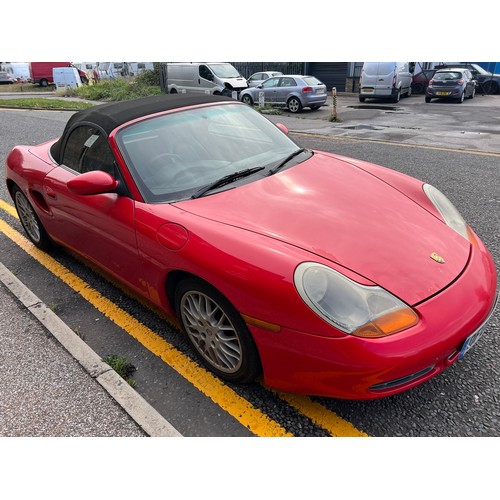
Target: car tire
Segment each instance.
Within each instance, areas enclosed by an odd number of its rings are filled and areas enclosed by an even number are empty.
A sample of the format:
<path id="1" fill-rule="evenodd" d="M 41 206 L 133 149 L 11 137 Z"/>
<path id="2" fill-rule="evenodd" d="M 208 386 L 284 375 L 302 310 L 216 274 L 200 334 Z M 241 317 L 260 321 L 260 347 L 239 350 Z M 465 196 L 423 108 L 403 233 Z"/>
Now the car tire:
<path id="1" fill-rule="evenodd" d="M 314 105 L 310 106 L 311 111 L 312 110 L 316 110 L 320 109 L 321 106 L 319 105 Z"/>
<path id="2" fill-rule="evenodd" d="M 485 93 L 486 94 L 490 95 L 495 94 L 498 92 L 498 84 L 494 81 L 489 80 L 483 83 L 483 89 Z"/>
<path id="3" fill-rule="evenodd" d="M 474 87 L 473 89 L 470 96 L 468 97 L 471 99 L 473 99 L 475 96 L 476 89 Z"/>
<path id="4" fill-rule="evenodd" d="M 246 104 L 250 106 L 254 105 L 253 104 L 253 100 L 251 96 L 247 94 L 246 94 L 241 97 L 241 101 Z"/>
<path id="5" fill-rule="evenodd" d="M 400 89 L 398 89 L 392 99 L 393 104 L 394 103 L 398 103 L 400 100 L 400 98 L 401 94 Z"/>
<path id="6" fill-rule="evenodd" d="M 365 102 L 366 98 L 362 96 L 359 96 L 359 102 Z"/>
<path id="7" fill-rule="evenodd" d="M 13 188 L 13 196 L 15 207 L 22 225 L 28 237 L 33 244 L 42 250 L 46 250 L 52 246 L 52 243 L 49 236 L 28 199 L 22 191 L 16 186 Z"/>
<path id="8" fill-rule="evenodd" d="M 170 94 L 176 94 L 178 93 L 176 89 L 174 88 L 173 87 L 170 91 Z"/>
<path id="9" fill-rule="evenodd" d="M 432 98 L 428 96 L 425 97 L 425 102 L 428 103 L 430 103 Z"/>
<path id="10" fill-rule="evenodd" d="M 291 97 L 287 102 L 287 106 L 288 110 L 292 113 L 299 113 L 302 109 L 302 104 L 298 98 L 296 97 Z"/>
<path id="11" fill-rule="evenodd" d="M 217 290 L 206 282 L 196 278 L 187 278 L 178 285 L 175 294 L 175 310 L 183 330 L 198 354 L 203 364 L 222 379 L 231 382 L 243 384 L 253 382 L 262 372 L 260 358 L 254 341 L 242 317 L 230 302 Z"/>
<path id="12" fill-rule="evenodd" d="M 460 104 L 464 102 L 465 98 L 465 89 L 461 94 L 457 101 Z"/>

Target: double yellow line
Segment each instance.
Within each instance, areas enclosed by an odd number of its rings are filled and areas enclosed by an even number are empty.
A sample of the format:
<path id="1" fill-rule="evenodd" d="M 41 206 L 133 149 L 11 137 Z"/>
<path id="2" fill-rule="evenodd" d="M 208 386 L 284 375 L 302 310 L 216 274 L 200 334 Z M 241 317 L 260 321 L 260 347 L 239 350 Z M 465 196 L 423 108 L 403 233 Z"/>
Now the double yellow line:
<path id="1" fill-rule="evenodd" d="M 53 274 L 79 294 L 94 307 L 139 342 L 143 346 L 161 359 L 220 407 L 257 436 L 266 437 L 293 436 L 290 432 L 239 395 L 211 373 L 200 366 L 135 318 L 120 308 L 46 253 L 38 249 L 26 238 L 0 218 L 0 231 Z M 323 406 L 304 396 L 277 393 L 279 397 L 317 425 L 323 428 L 332 436 L 345 437 L 358 437 L 367 435 Z M 15 208 L 0 199 L 0 208 L 17 219 Z"/>

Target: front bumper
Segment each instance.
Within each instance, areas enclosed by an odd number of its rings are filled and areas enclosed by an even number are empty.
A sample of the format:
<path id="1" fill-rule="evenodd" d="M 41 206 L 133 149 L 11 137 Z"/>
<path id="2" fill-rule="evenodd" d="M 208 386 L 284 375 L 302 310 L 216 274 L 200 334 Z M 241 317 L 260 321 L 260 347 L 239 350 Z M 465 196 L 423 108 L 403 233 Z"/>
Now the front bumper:
<path id="1" fill-rule="evenodd" d="M 414 307 L 420 318 L 419 324 L 404 332 L 379 339 L 363 339 L 347 335 L 341 338 L 328 338 L 284 328 L 278 333 L 272 333 L 250 326 L 260 352 L 263 366 L 265 384 L 276 389 L 296 393 L 347 399 L 373 399 L 396 394 L 416 386 L 436 375 L 455 362 L 466 339 L 486 322 L 495 305 L 497 280 L 495 267 L 490 253 L 479 240 L 472 246 L 469 264 L 458 279 L 442 292 Z"/>

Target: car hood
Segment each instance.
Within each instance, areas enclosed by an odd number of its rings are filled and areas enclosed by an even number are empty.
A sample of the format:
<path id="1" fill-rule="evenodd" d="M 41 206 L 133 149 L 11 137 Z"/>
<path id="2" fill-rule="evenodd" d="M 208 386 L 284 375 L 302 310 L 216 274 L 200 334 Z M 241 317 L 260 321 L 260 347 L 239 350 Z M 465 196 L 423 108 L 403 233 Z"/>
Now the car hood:
<path id="1" fill-rule="evenodd" d="M 269 177 L 229 190 L 201 198 L 175 204 L 180 208 L 198 216 L 264 235 L 300 248 L 310 253 L 309 260 L 315 260 L 315 254 L 336 263 L 383 287 L 409 304 L 414 305 L 438 292 L 456 279 L 466 265 L 470 251 L 470 243 L 417 203 L 387 183 L 342 159 L 316 152 L 309 160 Z M 440 264 L 431 258 L 431 254 L 438 254 L 446 261 Z"/>

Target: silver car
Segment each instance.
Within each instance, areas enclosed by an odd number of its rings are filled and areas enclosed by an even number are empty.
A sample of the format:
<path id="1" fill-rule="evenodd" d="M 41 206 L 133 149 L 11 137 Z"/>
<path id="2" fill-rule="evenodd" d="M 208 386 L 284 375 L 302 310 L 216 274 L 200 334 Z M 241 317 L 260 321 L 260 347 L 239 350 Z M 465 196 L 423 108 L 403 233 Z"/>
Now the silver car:
<path id="1" fill-rule="evenodd" d="M 294 113 L 298 113 L 305 107 L 309 107 L 313 110 L 318 109 L 326 103 L 327 95 L 327 91 L 326 86 L 314 76 L 292 75 L 282 75 L 267 79 L 261 84 L 256 87 L 249 88 L 241 92 L 240 96 L 240 100 L 245 103 L 251 105 L 260 103 L 260 94 L 262 93 L 265 105 L 287 107 L 290 112 Z"/>
<path id="2" fill-rule="evenodd" d="M 258 72 L 253 74 L 247 79 L 248 87 L 255 87 L 261 84 L 266 80 L 269 78 L 282 75 L 284 73 L 277 71 L 265 71 L 261 72 Z"/>

